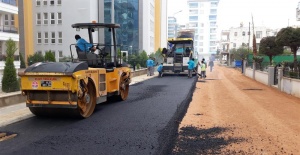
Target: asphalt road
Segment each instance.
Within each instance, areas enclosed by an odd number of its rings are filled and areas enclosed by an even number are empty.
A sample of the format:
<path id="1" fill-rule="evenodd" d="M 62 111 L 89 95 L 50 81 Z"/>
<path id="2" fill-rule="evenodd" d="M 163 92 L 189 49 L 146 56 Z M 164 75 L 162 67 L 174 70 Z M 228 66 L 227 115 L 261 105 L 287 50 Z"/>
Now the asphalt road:
<path id="1" fill-rule="evenodd" d="M 12 154 L 16 155 L 21 154 L 41 154 L 45 155 L 50 154 L 103 154 L 107 155 L 122 154 L 126 155 L 137 154 L 169 154 L 174 144 L 177 135 L 178 125 L 185 114 L 193 93 L 195 86 L 196 78 L 190 79 L 185 76 L 168 76 L 161 78 L 153 78 L 131 86 L 129 96 L 127 100 L 122 102 L 106 103 L 97 106 L 95 112 L 90 118 L 86 119 L 56 118 L 41 118 L 35 117 L 4 127 L 0 128 L 0 132 L 5 132 L 10 134 L 17 133 L 16 137 L 6 141 L 0 142 L 0 154 L 8 155 Z"/>

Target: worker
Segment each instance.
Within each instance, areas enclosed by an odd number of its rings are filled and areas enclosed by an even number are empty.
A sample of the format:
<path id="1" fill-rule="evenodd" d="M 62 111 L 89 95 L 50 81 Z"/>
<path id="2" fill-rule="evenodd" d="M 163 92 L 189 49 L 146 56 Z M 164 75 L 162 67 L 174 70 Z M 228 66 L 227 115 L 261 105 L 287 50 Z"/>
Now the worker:
<path id="1" fill-rule="evenodd" d="M 94 44 L 89 43 L 84 39 L 79 36 L 81 35 L 76 34 L 75 37 L 76 40 L 76 44 L 81 51 L 88 52 L 91 50 L 93 53 L 96 49 L 97 48 L 92 45 Z"/>
<path id="2" fill-rule="evenodd" d="M 154 64 L 154 62 L 151 58 L 150 56 L 146 62 L 147 68 L 148 73 L 147 71 L 147 76 L 152 76 L 152 72 Z"/>
<path id="3" fill-rule="evenodd" d="M 158 66 L 157 70 L 159 74 L 158 78 L 159 77 L 162 77 L 163 75 L 162 71 L 163 67 L 163 63 L 162 63 Z"/>
<path id="4" fill-rule="evenodd" d="M 195 63 L 194 62 L 194 58 L 193 58 L 189 60 L 188 65 L 188 77 L 191 78 L 192 78 L 192 71 L 193 73 Z"/>

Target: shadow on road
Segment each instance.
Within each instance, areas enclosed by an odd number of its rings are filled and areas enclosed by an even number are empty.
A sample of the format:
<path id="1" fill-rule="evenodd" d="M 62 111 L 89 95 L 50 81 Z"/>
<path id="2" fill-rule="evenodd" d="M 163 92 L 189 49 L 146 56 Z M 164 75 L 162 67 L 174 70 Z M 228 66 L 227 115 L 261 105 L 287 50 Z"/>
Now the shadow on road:
<path id="1" fill-rule="evenodd" d="M 220 151 L 222 149 L 229 145 L 233 143 L 240 143 L 246 140 L 242 138 L 234 138 L 230 136 L 224 137 L 224 133 L 228 132 L 232 132 L 234 131 L 229 128 L 215 127 L 207 129 L 203 129 L 194 127 L 192 126 L 188 126 L 190 127 L 182 127 L 178 137 L 173 152 L 172 150 L 172 154 L 176 155 L 191 154 L 216 154 L 225 153 Z M 227 149 L 226 153 L 233 153 L 232 151 L 228 150 Z"/>

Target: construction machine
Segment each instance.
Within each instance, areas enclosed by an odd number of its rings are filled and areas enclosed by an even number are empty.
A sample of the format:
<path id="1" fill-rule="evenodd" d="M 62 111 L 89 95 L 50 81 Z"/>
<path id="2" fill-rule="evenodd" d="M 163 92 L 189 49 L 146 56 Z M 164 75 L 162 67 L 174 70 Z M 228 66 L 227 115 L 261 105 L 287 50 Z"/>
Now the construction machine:
<path id="1" fill-rule="evenodd" d="M 116 28 L 120 28 L 120 24 L 94 23 L 76 23 L 71 26 L 77 30 L 84 29 L 88 30 L 89 40 L 90 43 L 97 47 L 98 53 L 80 51 L 76 44 L 70 44 L 71 62 L 42 62 L 36 63 L 26 68 L 24 72 L 19 73 L 21 80 L 21 91 L 22 95 L 26 96 L 26 106 L 29 107 L 30 111 L 37 116 L 52 115 L 73 115 L 85 118 L 89 117 L 94 111 L 96 105 L 105 102 L 109 99 L 127 100 L 129 90 L 129 84 L 131 81 L 131 72 L 129 67 L 125 64 L 121 64 L 121 59 L 118 58 L 117 49 L 119 45 L 116 44 Z M 92 33 L 98 29 L 104 29 L 110 32 L 112 40 L 112 44 L 94 43 Z M 104 31 L 98 31 L 99 33 Z"/>
<path id="2" fill-rule="evenodd" d="M 167 50 L 163 51 L 164 58 L 163 67 L 163 74 L 188 74 L 188 62 L 190 59 L 194 58 L 195 65 L 195 69 L 193 73 L 194 74 L 196 73 L 198 68 L 197 65 L 198 61 L 197 57 L 197 53 L 194 52 L 194 40 L 193 42 L 194 34 L 194 30 L 190 30 L 188 29 L 186 30 L 182 30 L 178 32 L 178 36 L 175 38 L 168 39 L 168 45 L 169 45 Z"/>

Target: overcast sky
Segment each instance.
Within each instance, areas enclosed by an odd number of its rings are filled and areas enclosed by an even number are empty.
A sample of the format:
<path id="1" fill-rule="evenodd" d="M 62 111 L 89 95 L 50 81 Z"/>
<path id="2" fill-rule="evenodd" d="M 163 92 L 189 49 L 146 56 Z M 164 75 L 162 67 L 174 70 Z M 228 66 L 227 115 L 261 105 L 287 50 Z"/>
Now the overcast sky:
<path id="1" fill-rule="evenodd" d="M 247 26 L 251 20 L 251 14 L 253 14 L 254 22 L 255 26 L 265 26 L 269 28 L 281 28 L 293 25 L 300 25 L 300 22 L 296 22 L 296 9 L 300 0 L 220 0 L 218 8 L 218 23 L 219 29 L 223 30 L 232 27 L 238 27 L 242 21 Z M 188 21 L 188 15 L 187 0 L 168 0 L 168 16 L 175 16 L 181 25 L 182 24 Z M 178 14 L 177 12 L 181 10 L 184 10 Z"/>

